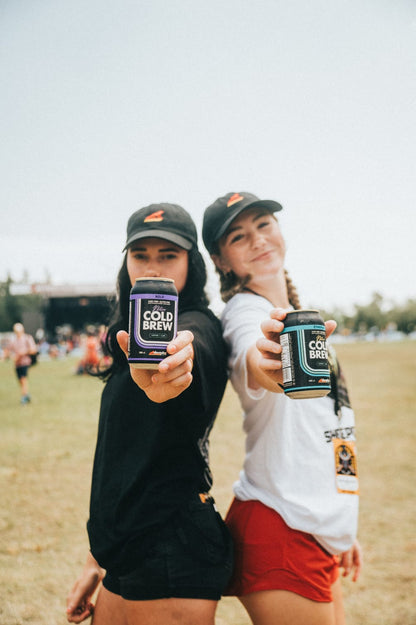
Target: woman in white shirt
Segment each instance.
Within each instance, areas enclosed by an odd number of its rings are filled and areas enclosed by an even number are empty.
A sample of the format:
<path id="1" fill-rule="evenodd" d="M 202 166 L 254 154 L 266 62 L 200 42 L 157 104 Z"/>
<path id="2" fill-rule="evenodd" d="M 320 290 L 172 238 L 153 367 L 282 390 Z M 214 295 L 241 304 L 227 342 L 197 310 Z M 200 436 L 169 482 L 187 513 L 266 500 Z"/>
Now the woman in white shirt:
<path id="1" fill-rule="evenodd" d="M 239 596 L 255 625 L 339 625 L 345 624 L 339 573 L 342 566 L 344 576 L 352 572 L 354 580 L 358 578 L 361 566 L 361 550 L 356 539 L 358 515 L 358 479 L 351 491 L 342 490 L 337 481 L 335 442 L 343 441 L 355 452 L 355 423 L 343 377 L 335 358 L 332 368 L 330 396 L 310 399 L 290 399 L 283 394 L 280 356 L 281 346 L 276 340 L 283 327 L 282 321 L 291 308 L 300 308 L 298 295 L 284 267 L 285 243 L 274 213 L 283 209 L 279 203 L 243 192 L 226 194 L 205 209 L 203 239 L 220 275 L 222 297 L 227 303 L 222 315 L 223 334 L 230 350 L 229 365 L 232 384 L 238 393 L 243 410 L 243 426 L 246 433 L 246 454 L 239 480 L 234 485 L 234 499 L 226 518 L 234 540 L 236 564 L 233 579 L 226 594 Z M 335 329 L 335 321 L 326 322 L 327 336 Z"/>

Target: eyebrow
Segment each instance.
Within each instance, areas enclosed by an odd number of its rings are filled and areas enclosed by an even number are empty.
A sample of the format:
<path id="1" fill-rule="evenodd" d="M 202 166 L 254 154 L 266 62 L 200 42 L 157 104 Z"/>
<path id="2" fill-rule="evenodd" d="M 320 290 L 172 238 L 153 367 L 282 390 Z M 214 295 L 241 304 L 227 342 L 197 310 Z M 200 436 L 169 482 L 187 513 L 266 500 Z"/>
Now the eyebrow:
<path id="1" fill-rule="evenodd" d="M 242 225 L 238 225 L 233 227 L 231 225 L 227 230 L 223 236 L 227 237 L 234 232 L 239 230 L 242 229 Z M 253 217 L 252 221 L 253 223 L 267 215 L 272 214 L 268 211 L 265 210 L 259 213 L 258 213 Z"/>

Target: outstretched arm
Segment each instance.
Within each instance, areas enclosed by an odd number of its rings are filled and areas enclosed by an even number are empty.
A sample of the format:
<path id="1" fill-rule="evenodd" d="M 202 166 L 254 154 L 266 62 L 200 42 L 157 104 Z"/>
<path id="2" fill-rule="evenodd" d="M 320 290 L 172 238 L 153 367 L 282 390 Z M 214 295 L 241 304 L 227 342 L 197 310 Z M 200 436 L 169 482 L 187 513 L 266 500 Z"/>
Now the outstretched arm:
<path id="1" fill-rule="evenodd" d="M 194 338 L 192 332 L 187 330 L 179 332 L 174 340 L 170 342 L 167 348 L 168 355 L 158 366 L 158 370 L 138 369 L 130 366 L 130 371 L 132 378 L 139 387 L 145 392 L 149 399 L 157 403 L 161 403 L 176 397 L 189 387 L 192 381 L 192 373 L 194 353 L 192 342 Z M 128 333 L 120 330 L 117 334 L 117 339 L 120 346 L 127 358 L 128 341 Z"/>
<path id="2" fill-rule="evenodd" d="M 80 623 L 87 618 L 93 613 L 94 606 L 90 601 L 98 585 L 104 576 L 104 570 L 98 564 L 90 552 L 89 552 L 85 566 L 80 576 L 75 583 L 67 598 L 67 607 L 66 612 L 68 622 Z"/>

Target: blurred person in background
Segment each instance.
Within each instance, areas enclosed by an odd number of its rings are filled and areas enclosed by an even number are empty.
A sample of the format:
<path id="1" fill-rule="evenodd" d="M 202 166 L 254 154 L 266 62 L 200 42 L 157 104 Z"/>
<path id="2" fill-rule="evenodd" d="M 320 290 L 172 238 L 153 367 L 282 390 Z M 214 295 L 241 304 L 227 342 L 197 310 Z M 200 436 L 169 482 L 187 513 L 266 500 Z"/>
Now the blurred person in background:
<path id="1" fill-rule="evenodd" d="M 32 400 L 29 391 L 29 385 L 28 374 L 29 368 L 35 359 L 37 352 L 37 348 L 34 339 L 31 335 L 26 333 L 23 324 L 18 322 L 14 324 L 13 329 L 14 335 L 9 342 L 5 350 L 5 357 L 12 357 L 14 361 L 16 375 L 20 386 L 21 396 L 20 400 L 23 405 L 28 403 Z"/>
<path id="2" fill-rule="evenodd" d="M 99 339 L 96 334 L 96 331 L 94 327 L 89 327 L 87 330 L 86 335 L 83 341 L 84 354 L 78 365 L 76 372 L 77 375 L 81 375 L 85 373 L 94 372 L 98 368 L 100 361 L 100 357 L 99 353 L 100 349 L 100 344 Z"/>

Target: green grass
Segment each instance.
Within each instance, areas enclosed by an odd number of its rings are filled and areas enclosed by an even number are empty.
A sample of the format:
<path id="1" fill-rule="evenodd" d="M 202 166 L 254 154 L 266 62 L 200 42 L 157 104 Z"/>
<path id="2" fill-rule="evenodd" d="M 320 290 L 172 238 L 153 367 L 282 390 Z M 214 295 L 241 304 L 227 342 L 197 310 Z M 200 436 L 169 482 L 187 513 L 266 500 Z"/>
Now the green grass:
<path id="1" fill-rule="evenodd" d="M 87 519 L 90 477 L 102 383 L 90 377 L 74 376 L 75 360 L 42 362 L 30 371 L 30 387 L 33 400 L 30 405 L 20 406 L 18 387 L 11 362 L 0 362 L 0 589 L 0 625 L 65 625 L 65 597 L 83 565 L 88 547 L 85 525 Z M 416 439 L 416 342 L 397 343 L 359 343 L 336 346 L 346 374 L 357 419 L 361 505 L 359 537 L 363 547 L 365 563 L 361 579 L 357 584 L 343 580 L 348 625 L 414 625 L 416 621 L 416 537 L 415 533 L 416 501 L 415 493 L 416 469 L 414 454 Z M 211 440 L 211 457 L 215 481 L 214 494 L 221 512 L 225 513 L 232 496 L 231 487 L 241 466 L 244 446 L 239 405 L 232 389 L 228 387 Z M 249 619 L 236 599 L 226 598 L 221 601 L 217 615 L 217 625 L 249 625 Z"/>

